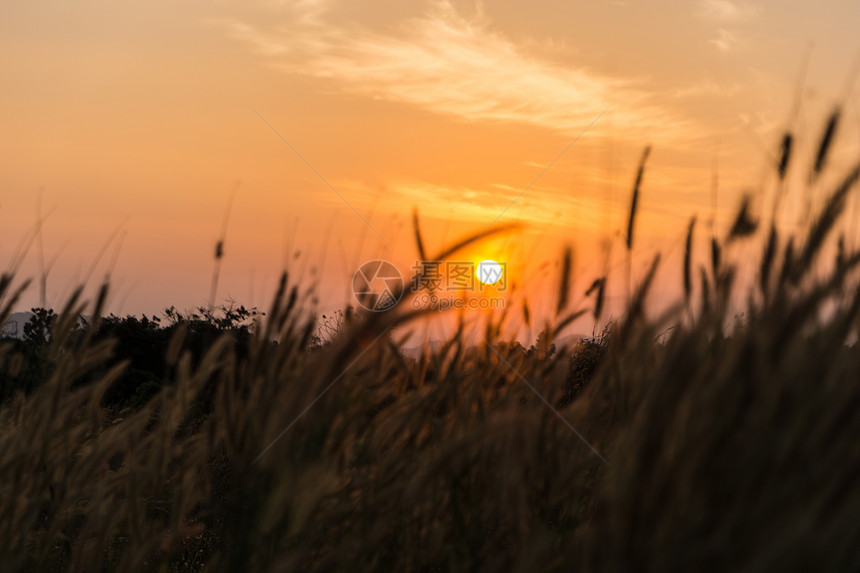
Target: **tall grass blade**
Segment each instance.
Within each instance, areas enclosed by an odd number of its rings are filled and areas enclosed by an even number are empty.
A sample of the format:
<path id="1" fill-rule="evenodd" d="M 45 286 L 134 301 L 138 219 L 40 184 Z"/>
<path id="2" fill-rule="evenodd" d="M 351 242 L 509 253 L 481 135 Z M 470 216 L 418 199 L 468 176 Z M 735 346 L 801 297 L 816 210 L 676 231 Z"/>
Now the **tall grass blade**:
<path id="1" fill-rule="evenodd" d="M 416 243 L 419 255 L 421 261 L 427 261 L 426 253 L 423 240 L 421 234 L 420 230 L 418 212 L 416 208 L 413 212 L 413 226 Z"/>
<path id="2" fill-rule="evenodd" d="M 651 149 L 649 145 L 644 150 L 637 172 L 632 195 L 627 228 L 626 241 L 626 246 L 628 251 L 632 250 L 634 234 L 634 226 L 636 214 L 638 209 L 639 195 L 645 169 L 645 165 Z"/>
<path id="3" fill-rule="evenodd" d="M 711 263 L 712 275 L 715 279 L 717 277 L 720 271 L 721 267 L 721 247 L 719 243 L 716 238 L 711 238 Z"/>
<path id="4" fill-rule="evenodd" d="M 691 262 L 692 257 L 693 237 L 694 229 L 696 221 L 696 217 L 694 215 L 691 219 L 689 224 L 685 242 L 683 274 L 683 280 L 685 296 L 685 300 L 689 303 L 692 291 Z"/>
<path id="5" fill-rule="evenodd" d="M 777 167 L 780 180 L 784 180 L 787 172 L 791 157 L 793 144 L 793 136 L 791 132 L 786 132 L 783 136 L 781 144 L 781 150 L 780 159 Z"/>
<path id="6" fill-rule="evenodd" d="M 568 246 L 563 253 L 562 268 L 559 287 L 558 301 L 556 311 L 557 315 L 561 313 L 566 307 L 568 303 L 572 262 L 572 249 Z"/>
<path id="7" fill-rule="evenodd" d="M 751 215 L 750 210 L 751 197 L 748 193 L 742 199 L 738 213 L 728 235 L 728 241 L 743 237 L 747 237 L 756 231 L 758 223 Z"/>
<path id="8" fill-rule="evenodd" d="M 819 251 L 829 233 L 833 228 L 844 209 L 847 195 L 860 178 L 860 162 L 847 175 L 837 189 L 833 192 L 819 217 L 812 224 L 807 239 L 798 261 L 793 278 L 795 284 L 805 272 L 810 268 L 815 257 Z"/>
<path id="9" fill-rule="evenodd" d="M 710 297 L 711 284 L 706 270 L 704 266 L 699 267 L 700 273 L 701 296 L 702 304 L 702 310 L 704 314 L 709 311 L 711 306 Z"/>
<path id="10" fill-rule="evenodd" d="M 476 233 L 458 241 L 442 251 L 430 260 L 436 261 L 440 261 L 445 259 L 464 248 L 487 237 L 512 231 L 522 227 L 517 223 L 511 223 L 489 229 Z"/>
<path id="11" fill-rule="evenodd" d="M 772 223 L 768 237 L 764 249 L 760 266 L 759 275 L 759 285 L 762 295 L 766 297 L 769 292 L 770 279 L 777 248 L 778 239 L 778 235 L 775 223 Z"/>
<path id="12" fill-rule="evenodd" d="M 819 144 L 810 178 L 811 183 L 815 181 L 823 170 L 838 127 L 841 114 L 840 108 L 836 107 L 830 115 L 827 122 Z"/>

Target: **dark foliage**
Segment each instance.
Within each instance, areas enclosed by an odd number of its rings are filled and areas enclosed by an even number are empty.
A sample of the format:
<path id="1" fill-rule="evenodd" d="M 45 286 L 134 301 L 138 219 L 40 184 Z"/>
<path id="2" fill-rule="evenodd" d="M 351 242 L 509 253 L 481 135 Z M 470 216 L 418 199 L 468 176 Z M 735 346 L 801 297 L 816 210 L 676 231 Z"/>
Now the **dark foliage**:
<path id="1" fill-rule="evenodd" d="M 83 374 L 73 386 L 79 386 L 99 378 L 116 365 L 125 362 L 126 366 L 113 384 L 104 393 L 102 405 L 117 409 L 142 406 L 173 378 L 177 352 L 169 352 L 171 344 L 189 353 L 192 368 L 197 368 L 205 352 L 223 335 L 233 342 L 238 358 L 246 358 L 254 318 L 260 314 L 255 308 L 235 307 L 231 304 L 214 309 L 199 308 L 196 312 L 183 313 L 172 307 L 165 310 L 163 318 L 131 315 L 119 317 L 112 314 L 99 320 L 92 342 L 108 342 L 113 344 L 113 359 L 101 366 Z M 21 391 L 26 396 L 48 380 L 54 371 L 56 358 L 51 355 L 52 331 L 58 315 L 51 309 L 32 308 L 33 315 L 23 329 L 23 339 L 4 338 L 0 343 L 11 346 L 12 363 L 15 367 L 0 370 L 0 400 L 8 400 Z M 87 319 L 79 317 L 72 337 L 65 342 L 65 350 L 70 351 L 76 341 L 87 329 Z"/>

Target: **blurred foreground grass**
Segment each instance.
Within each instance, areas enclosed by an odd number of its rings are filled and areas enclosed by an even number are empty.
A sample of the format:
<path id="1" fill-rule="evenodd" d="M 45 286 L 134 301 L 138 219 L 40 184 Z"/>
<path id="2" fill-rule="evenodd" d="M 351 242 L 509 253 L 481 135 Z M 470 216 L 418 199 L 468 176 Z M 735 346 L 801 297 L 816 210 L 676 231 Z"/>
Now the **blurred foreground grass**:
<path id="1" fill-rule="evenodd" d="M 441 348 L 427 350 L 417 359 L 404 357 L 389 330 L 416 317 L 402 309 L 346 317 L 338 336 L 325 345 L 314 340 L 317 324 L 304 310 L 303 294 L 285 275 L 271 307 L 252 324 L 177 316 L 169 328 L 154 324 L 135 327 L 158 333 L 157 353 L 165 373 L 135 401 L 121 402 L 117 388 L 141 357 L 118 355 L 119 323 L 96 319 L 82 326 L 79 315 L 100 316 L 106 290 L 89 306 L 76 296 L 50 323 L 35 354 L 8 340 L 0 348 L 5 400 L 0 410 L 0 564 L 7 571 L 475 571 L 705 571 L 860 570 L 860 348 L 850 344 L 860 328 L 860 298 L 856 278 L 860 255 L 846 251 L 842 240 L 834 262 L 821 260 L 860 168 L 853 168 L 830 194 L 803 236 L 785 237 L 754 218 L 745 202 L 727 238 L 712 243 L 712 261 L 697 267 L 692 260 L 693 221 L 684 266 L 685 297 L 661 317 L 646 317 L 644 301 L 660 259 L 639 286 L 625 314 L 600 337 L 568 350 L 549 346 L 566 319 L 562 316 L 530 351 L 502 337 L 500 316 L 470 346 L 462 329 Z M 742 320 L 729 330 L 738 266 L 724 255 L 727 245 L 764 233 L 756 282 L 746 294 Z M 0 280 L 3 319 L 15 304 L 14 276 Z M 605 278 L 592 284 L 587 310 L 599 315 Z M 630 249 L 642 168 L 634 192 L 627 245 Z M 777 170 L 783 179 L 791 148 L 789 141 Z M 15 387 L 24 371 L 37 382 Z M 563 276 L 559 310 L 570 281 Z"/>

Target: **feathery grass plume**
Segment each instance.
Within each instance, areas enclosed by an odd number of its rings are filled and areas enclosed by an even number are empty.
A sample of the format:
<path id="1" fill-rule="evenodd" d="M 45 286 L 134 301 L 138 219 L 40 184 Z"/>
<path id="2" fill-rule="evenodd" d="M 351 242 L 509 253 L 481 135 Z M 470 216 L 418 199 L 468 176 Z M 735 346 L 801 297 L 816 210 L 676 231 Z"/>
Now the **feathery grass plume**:
<path id="1" fill-rule="evenodd" d="M 632 250 L 633 242 L 633 237 L 635 218 L 636 213 L 638 209 L 638 204 L 640 189 L 644 174 L 645 165 L 651 149 L 648 145 L 643 152 L 637 172 L 632 195 L 626 237 L 626 246 L 628 251 Z"/>
<path id="2" fill-rule="evenodd" d="M 794 236 L 789 236 L 783 252 L 783 261 L 779 276 L 779 284 L 781 287 L 787 284 L 794 274 L 794 269 L 796 262 L 795 258 L 796 256 L 794 244 Z M 782 287 L 776 292 L 783 292 Z"/>
<path id="3" fill-rule="evenodd" d="M 769 292 L 770 278 L 776 252 L 778 240 L 778 235 L 775 223 L 772 222 L 769 234 L 764 249 L 760 266 L 759 275 L 759 285 L 762 295 L 766 297 Z"/>
<path id="4" fill-rule="evenodd" d="M 798 298 L 785 312 L 784 322 L 780 326 L 774 342 L 771 355 L 775 358 L 787 350 L 790 340 L 800 338 L 806 325 L 819 320 L 820 312 L 824 305 L 842 290 L 846 276 L 860 264 L 860 253 L 854 253 L 842 267 L 837 268 L 823 281 L 815 285 L 803 296 Z"/>
<path id="5" fill-rule="evenodd" d="M 36 220 L 35 231 L 38 239 L 37 248 L 37 253 L 39 264 L 39 294 L 40 306 L 44 309 L 47 305 L 47 280 L 49 271 L 45 269 L 44 242 L 43 221 L 41 203 L 44 189 L 40 187 L 36 202 Z"/>
<path id="6" fill-rule="evenodd" d="M 835 263 L 836 268 L 838 269 L 844 266 L 846 262 L 846 254 L 845 239 L 844 234 L 841 234 L 838 239 L 837 246 L 837 251 Z"/>
<path id="7" fill-rule="evenodd" d="M 570 246 L 566 247 L 563 255 L 562 268 L 559 287 L 558 304 L 557 302 L 556 315 L 560 314 L 566 307 L 568 302 L 570 286 L 570 279 L 572 263 L 572 250 Z"/>
<path id="8" fill-rule="evenodd" d="M 814 182 L 818 177 L 824 168 L 829 151 L 832 145 L 839 122 L 841 114 L 841 109 L 837 106 L 833 111 L 829 117 L 822 135 L 821 139 L 810 176 L 810 182 Z"/>
<path id="9" fill-rule="evenodd" d="M 416 243 L 419 255 L 421 261 L 426 261 L 426 254 L 425 249 L 420 230 L 418 213 L 417 208 L 413 210 L 413 226 Z"/>
<path id="10" fill-rule="evenodd" d="M 49 358 L 56 359 L 65 351 L 65 346 L 78 326 L 81 315 L 88 304 L 82 300 L 84 286 L 79 286 L 72 293 L 61 311 L 56 316 L 56 320 L 51 324 L 50 340 L 48 351 Z"/>
<path id="11" fill-rule="evenodd" d="M 589 288 L 585 293 L 586 298 L 596 291 L 594 310 L 593 313 L 595 320 L 599 320 L 601 314 L 604 301 L 604 293 L 606 277 L 600 277 L 602 278 L 595 279 Z"/>
<path id="12" fill-rule="evenodd" d="M 782 137 L 780 159 L 777 166 L 780 180 L 784 180 L 786 175 L 788 166 L 790 161 L 793 143 L 793 134 L 788 130 Z"/>
<path id="13" fill-rule="evenodd" d="M 633 327 L 636 322 L 643 317 L 646 297 L 649 292 L 657 271 L 661 257 L 659 252 L 654 257 L 647 273 L 645 277 L 637 288 L 634 298 L 630 301 L 627 311 L 627 317 L 622 328 L 621 339 L 625 341 L 633 331 Z"/>
<path id="14" fill-rule="evenodd" d="M 716 238 L 711 238 L 711 258 L 712 274 L 715 279 L 718 275 L 721 268 L 721 246 Z"/>
<path id="15" fill-rule="evenodd" d="M 807 239 L 796 266 L 792 279 L 796 284 L 811 265 L 830 231 L 834 226 L 844 208 L 847 195 L 860 178 L 860 161 L 856 166 L 851 170 L 831 196 L 821 214 L 811 225 Z"/>
<path id="16" fill-rule="evenodd" d="M 750 213 L 750 207 L 751 197 L 749 194 L 745 194 L 742 199 L 736 218 L 730 230 L 727 240 L 729 242 L 734 239 L 748 236 L 752 234 L 756 231 L 759 222 L 755 220 Z"/>
<path id="17" fill-rule="evenodd" d="M 719 304 L 719 308 L 721 312 L 727 311 L 732 292 L 738 272 L 738 268 L 733 265 L 726 265 L 717 277 L 715 281 L 714 289 L 715 301 Z"/>
<path id="18" fill-rule="evenodd" d="M 288 271 L 284 270 L 281 274 L 278 282 L 278 286 L 274 295 L 268 312 L 262 337 L 260 337 L 260 344 L 265 344 L 266 341 L 275 339 L 278 334 L 281 330 L 283 323 L 286 319 L 282 307 L 287 290 L 289 276 Z"/>
<path id="19" fill-rule="evenodd" d="M 858 265 L 860 265 L 860 251 L 855 251 L 850 254 L 845 256 L 841 263 L 831 274 L 828 281 L 824 282 L 830 290 L 830 294 L 838 291 L 844 286 L 845 281 Z"/>
<path id="20" fill-rule="evenodd" d="M 215 247 L 214 256 L 215 263 L 211 282 L 209 304 L 209 310 L 214 309 L 215 301 L 219 279 L 221 265 L 224 254 L 224 247 L 229 220 L 232 209 L 233 202 L 240 186 L 240 182 L 237 181 L 229 196 L 225 209 L 221 227 Z"/>
<path id="21" fill-rule="evenodd" d="M 175 327 L 168 341 L 165 353 L 165 363 L 169 366 L 173 367 L 178 363 L 188 332 L 188 321 L 180 321 Z"/>
<path id="22" fill-rule="evenodd" d="M 702 310 L 705 314 L 710 308 L 710 281 L 706 270 L 704 266 L 700 266 L 700 278 L 701 290 Z"/>
<path id="23" fill-rule="evenodd" d="M 689 224 L 685 242 L 683 274 L 684 289 L 685 295 L 685 300 L 689 303 L 692 290 L 691 267 L 693 236 L 694 229 L 696 221 L 696 217 L 694 215 L 691 219 Z"/>
<path id="24" fill-rule="evenodd" d="M 600 280 L 595 301 L 594 312 L 595 320 L 599 320 L 602 315 L 605 299 L 606 277 Z"/>

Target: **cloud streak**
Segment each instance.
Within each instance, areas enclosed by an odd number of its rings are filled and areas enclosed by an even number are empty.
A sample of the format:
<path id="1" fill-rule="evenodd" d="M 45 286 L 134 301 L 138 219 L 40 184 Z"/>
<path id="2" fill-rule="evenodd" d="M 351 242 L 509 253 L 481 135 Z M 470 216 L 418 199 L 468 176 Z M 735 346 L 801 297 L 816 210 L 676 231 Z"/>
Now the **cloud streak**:
<path id="1" fill-rule="evenodd" d="M 389 101 L 405 103 L 468 121 L 513 122 L 543 127 L 574 137 L 603 110 L 612 115 L 613 123 L 629 136 L 662 142 L 690 135 L 690 124 L 659 101 L 658 97 L 633 82 L 598 74 L 583 67 L 562 66 L 531 56 L 508 38 L 493 31 L 488 21 L 480 14 L 471 18 L 464 17 L 449 1 L 435 1 L 424 15 L 400 22 L 393 30 L 379 31 L 337 23 L 332 17 L 323 22 L 318 3 L 293 3 L 288 7 L 291 14 L 310 5 L 313 17 L 290 18 L 290 24 L 270 25 L 233 21 L 229 23 L 230 34 L 252 45 L 270 64 L 290 73 L 330 79 L 346 92 Z M 596 126 L 590 137 L 601 137 L 600 126 Z"/>
<path id="2" fill-rule="evenodd" d="M 700 4 L 701 14 L 705 17 L 723 23 L 738 23 L 749 19 L 756 14 L 757 11 L 755 7 L 747 3 L 728 0 L 701 0 Z"/>
<path id="3" fill-rule="evenodd" d="M 728 26 L 738 26 L 750 20 L 757 14 L 758 10 L 755 6 L 745 2 L 732 0 L 699 0 L 700 16 L 715 23 L 720 27 L 716 30 L 717 36 L 709 41 L 721 52 L 726 53 L 737 50 L 742 44 L 741 38 L 735 29 L 728 30 Z"/>
<path id="4" fill-rule="evenodd" d="M 716 46 L 719 51 L 724 52 L 729 52 L 736 48 L 738 44 L 738 39 L 737 35 L 725 29 L 721 28 L 717 30 L 718 36 L 710 41 L 711 43 Z"/>

